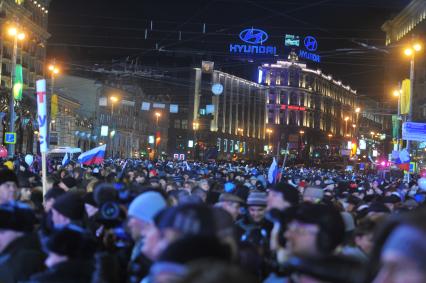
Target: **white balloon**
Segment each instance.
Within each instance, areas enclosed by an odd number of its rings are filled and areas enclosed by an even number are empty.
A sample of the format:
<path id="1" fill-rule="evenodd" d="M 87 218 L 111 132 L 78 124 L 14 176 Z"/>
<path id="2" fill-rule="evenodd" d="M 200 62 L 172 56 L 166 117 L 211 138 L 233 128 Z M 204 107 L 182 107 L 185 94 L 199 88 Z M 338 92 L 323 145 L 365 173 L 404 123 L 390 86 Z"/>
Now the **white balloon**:
<path id="1" fill-rule="evenodd" d="M 28 166 L 31 166 L 34 160 L 33 156 L 29 154 L 28 153 L 25 157 L 25 161 Z"/>
<path id="2" fill-rule="evenodd" d="M 417 182 L 419 187 L 422 191 L 426 191 L 426 178 L 419 178 Z"/>

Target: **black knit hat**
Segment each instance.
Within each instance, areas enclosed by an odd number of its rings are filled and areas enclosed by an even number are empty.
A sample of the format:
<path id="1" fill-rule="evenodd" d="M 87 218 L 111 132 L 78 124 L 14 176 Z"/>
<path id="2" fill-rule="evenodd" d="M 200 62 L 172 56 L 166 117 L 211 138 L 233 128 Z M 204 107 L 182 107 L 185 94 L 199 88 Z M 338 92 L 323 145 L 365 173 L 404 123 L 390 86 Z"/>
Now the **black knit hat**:
<path id="1" fill-rule="evenodd" d="M 66 193 L 62 188 L 56 187 L 52 187 L 45 195 L 45 199 L 48 200 L 53 198 L 54 199 L 55 199 L 62 195 Z"/>
<path id="2" fill-rule="evenodd" d="M 216 230 L 212 209 L 202 204 L 183 204 L 178 206 L 168 208 L 159 213 L 155 218 L 156 226 L 161 230 L 169 228 L 173 229 L 185 235 L 193 235 L 210 236 L 215 234 Z"/>
<path id="3" fill-rule="evenodd" d="M 7 182 L 13 182 L 17 184 L 18 186 L 18 179 L 15 173 L 12 171 L 8 169 L 1 169 L 0 172 L 0 185 Z"/>
<path id="4" fill-rule="evenodd" d="M 84 202 L 80 194 L 75 192 L 68 192 L 58 197 L 53 205 L 54 209 L 64 216 L 69 218 L 72 220 L 79 220 L 83 218 L 84 214 Z"/>
<path id="5" fill-rule="evenodd" d="M 278 184 L 271 188 L 270 190 L 282 193 L 284 199 L 293 205 L 297 205 L 299 203 L 300 197 L 298 190 L 292 186 L 286 183 L 278 183 Z"/>
<path id="6" fill-rule="evenodd" d="M 27 205 L 23 203 L 17 202 L 10 202 L 5 204 L 0 205 L 0 229 L 17 231 L 26 232 L 31 232 L 36 222 L 36 218 L 34 213 L 32 209 Z"/>
<path id="7" fill-rule="evenodd" d="M 53 252 L 60 255 L 67 256 L 70 258 L 91 258 L 94 254 L 96 250 L 96 243 L 95 241 L 88 232 L 78 226 L 74 225 L 68 225 L 60 229 L 54 231 L 47 239 L 43 244 L 44 249 L 48 252 Z"/>

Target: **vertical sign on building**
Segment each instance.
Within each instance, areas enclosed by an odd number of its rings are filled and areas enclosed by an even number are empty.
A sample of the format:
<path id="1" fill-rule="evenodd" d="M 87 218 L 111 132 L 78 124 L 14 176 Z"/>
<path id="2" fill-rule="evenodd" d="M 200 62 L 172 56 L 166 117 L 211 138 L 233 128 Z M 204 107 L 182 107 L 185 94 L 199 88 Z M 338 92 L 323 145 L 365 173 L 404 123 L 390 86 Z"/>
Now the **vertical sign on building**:
<path id="1" fill-rule="evenodd" d="M 399 136 L 399 117 L 396 115 L 392 115 L 392 138 L 397 139 Z"/>
<path id="2" fill-rule="evenodd" d="M 42 79 L 44 80 L 39 80 L 36 82 L 37 94 L 37 101 L 38 115 L 37 119 L 39 126 L 39 131 L 40 151 L 43 152 L 47 152 L 48 148 L 47 139 L 47 113 L 46 108 L 47 110 L 46 91 L 46 80 Z"/>
<path id="3" fill-rule="evenodd" d="M 411 89 L 410 85 L 411 83 L 409 79 L 405 79 L 402 83 L 401 104 L 400 102 L 401 106 L 400 113 L 403 114 L 408 114 L 409 112 L 411 95 L 410 91 Z"/>
<path id="4" fill-rule="evenodd" d="M 18 101 L 22 100 L 23 82 L 23 72 L 22 65 L 18 64 L 15 67 L 15 76 L 13 84 L 13 91 L 14 99 Z"/>

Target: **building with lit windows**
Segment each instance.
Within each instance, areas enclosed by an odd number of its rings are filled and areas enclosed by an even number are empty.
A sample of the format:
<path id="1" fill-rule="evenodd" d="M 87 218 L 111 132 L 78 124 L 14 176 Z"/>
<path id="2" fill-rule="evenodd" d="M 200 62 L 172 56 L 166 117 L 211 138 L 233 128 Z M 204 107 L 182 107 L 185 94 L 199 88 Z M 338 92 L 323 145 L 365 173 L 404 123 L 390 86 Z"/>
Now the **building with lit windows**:
<path id="1" fill-rule="evenodd" d="M 13 48 L 13 39 L 8 33 L 8 29 L 13 26 L 26 37 L 22 40 L 18 40 L 17 57 L 16 63 L 22 65 L 23 69 L 23 74 L 24 92 L 26 87 L 34 88 L 36 80 L 42 78 L 45 71 L 46 49 L 47 40 L 51 35 L 47 32 L 48 14 L 48 7 L 51 1 L 49 0 L 2 0 L 0 7 L 1 35 L 0 46 L 0 61 L 1 67 L 0 72 L 1 88 L 11 89 L 11 76 Z"/>
<path id="2" fill-rule="evenodd" d="M 337 153 L 340 146 L 345 139 L 356 137 L 371 130 L 373 126 L 377 126 L 383 122 L 383 118 L 360 110 L 363 106 L 359 101 L 355 90 L 321 71 L 308 68 L 306 64 L 300 62 L 295 54 L 291 54 L 288 61 L 278 61 L 273 64 L 263 64 L 258 69 L 258 83 L 268 87 L 267 115 L 267 127 L 270 128 L 273 144 L 281 144 L 281 150 L 285 149 L 288 142 L 290 149 L 298 149 L 302 151 L 306 148 L 306 153 L 314 151 L 316 146 L 335 144 L 335 152 Z"/>
<path id="3" fill-rule="evenodd" d="M 207 71 L 204 67 L 195 69 L 193 103 L 191 107 L 192 113 L 190 122 L 193 130 L 194 150 L 195 158 L 202 158 L 206 159 L 213 158 L 225 159 L 238 158 L 253 159 L 258 158 L 264 154 L 264 147 L 266 123 L 266 98 L 267 88 L 256 83 L 219 71 L 211 69 Z M 212 87 L 216 84 L 220 85 L 224 88 L 215 95 L 212 91 Z M 209 149 L 217 149 L 216 156 L 213 152 Z"/>
<path id="4" fill-rule="evenodd" d="M 17 134 L 17 141 L 15 149 L 18 152 L 35 152 L 35 146 L 37 139 L 37 127 L 35 122 L 35 115 L 33 111 L 36 104 L 34 94 L 36 80 L 42 78 L 45 72 L 46 48 L 47 41 L 50 35 L 47 31 L 48 13 L 48 8 L 51 1 L 47 0 L 34 1 L 32 0 L 1 0 L 0 5 L 0 106 L 0 112 L 7 113 L 1 124 L 0 129 L 1 133 L 0 140 L 2 140 L 3 134 L 8 128 L 9 113 L 8 100 L 12 86 L 12 80 L 11 82 L 15 39 L 16 41 L 16 64 L 22 65 L 22 90 L 23 96 L 19 106 L 15 110 L 18 117 L 15 124 L 15 131 Z"/>
<path id="5" fill-rule="evenodd" d="M 426 2 L 421 0 L 413 0 L 397 15 L 383 24 L 382 29 L 386 34 L 386 42 L 389 52 L 388 56 L 394 58 L 392 62 L 388 62 L 385 69 L 386 81 L 390 95 L 393 89 L 396 89 L 401 81 L 410 77 L 410 58 L 404 55 L 404 51 L 407 47 L 411 47 L 415 43 L 420 43 L 423 49 L 419 52 L 415 52 L 415 77 L 413 99 L 413 121 L 425 121 L 426 117 L 426 96 L 423 94 L 426 86 L 426 57 L 425 53 L 426 39 L 424 35 L 426 31 Z"/>

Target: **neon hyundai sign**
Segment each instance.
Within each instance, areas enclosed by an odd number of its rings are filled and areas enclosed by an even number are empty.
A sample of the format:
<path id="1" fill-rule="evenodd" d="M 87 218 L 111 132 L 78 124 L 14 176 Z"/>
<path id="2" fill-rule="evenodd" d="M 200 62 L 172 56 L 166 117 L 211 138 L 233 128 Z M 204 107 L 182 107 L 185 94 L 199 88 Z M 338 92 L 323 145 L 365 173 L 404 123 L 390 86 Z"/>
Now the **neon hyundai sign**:
<path id="1" fill-rule="evenodd" d="M 276 46 L 264 46 L 263 44 L 268 40 L 269 36 L 265 31 L 259 29 L 251 28 L 250 29 L 246 29 L 240 32 L 239 36 L 242 41 L 248 44 L 230 44 L 230 53 L 249 54 L 254 54 L 275 55 L 276 53 Z"/>

